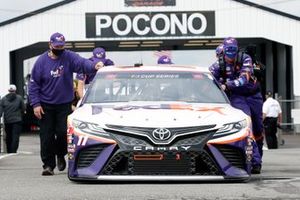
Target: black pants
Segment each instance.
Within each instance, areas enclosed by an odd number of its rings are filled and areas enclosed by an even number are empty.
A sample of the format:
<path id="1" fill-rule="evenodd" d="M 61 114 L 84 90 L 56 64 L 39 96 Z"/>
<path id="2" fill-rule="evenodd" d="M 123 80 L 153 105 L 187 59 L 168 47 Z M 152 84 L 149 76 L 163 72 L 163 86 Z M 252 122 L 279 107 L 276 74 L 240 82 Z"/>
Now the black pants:
<path id="1" fill-rule="evenodd" d="M 71 103 L 67 103 L 65 104 L 54 105 L 52 104 L 42 104 L 42 107 L 45 113 L 40 121 L 40 133 L 41 157 L 43 164 L 43 168 L 50 167 L 54 169 L 56 165 L 56 161 L 55 156 L 61 157 L 67 155 L 67 117 L 71 112 Z"/>
<path id="2" fill-rule="evenodd" d="M 22 122 L 17 122 L 13 123 L 5 123 L 6 141 L 7 153 L 17 153 L 17 152 L 19 145 L 19 139 L 22 129 Z"/>
<path id="3" fill-rule="evenodd" d="M 265 117 L 264 123 L 265 133 L 267 145 L 269 149 L 277 149 L 278 147 L 278 142 L 276 134 L 277 132 L 277 118 L 267 117 L 266 119 Z"/>

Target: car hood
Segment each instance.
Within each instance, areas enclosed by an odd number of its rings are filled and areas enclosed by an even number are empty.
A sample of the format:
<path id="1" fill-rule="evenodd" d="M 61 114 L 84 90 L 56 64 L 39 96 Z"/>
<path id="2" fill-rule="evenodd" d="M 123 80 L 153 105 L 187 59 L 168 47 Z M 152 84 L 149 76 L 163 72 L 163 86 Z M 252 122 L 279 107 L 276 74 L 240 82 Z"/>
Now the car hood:
<path id="1" fill-rule="evenodd" d="M 108 125 L 132 126 L 139 127 L 182 127 L 208 125 L 216 125 L 216 128 L 220 128 L 223 124 L 240 121 L 245 119 L 248 117 L 241 111 L 234 108 L 228 104 L 200 104 L 180 103 L 176 102 L 172 103 L 168 102 L 135 102 L 133 103 L 124 103 L 104 104 L 85 104 L 78 108 L 70 115 L 70 120 L 75 119 L 91 123 L 95 123 L 104 128 Z"/>

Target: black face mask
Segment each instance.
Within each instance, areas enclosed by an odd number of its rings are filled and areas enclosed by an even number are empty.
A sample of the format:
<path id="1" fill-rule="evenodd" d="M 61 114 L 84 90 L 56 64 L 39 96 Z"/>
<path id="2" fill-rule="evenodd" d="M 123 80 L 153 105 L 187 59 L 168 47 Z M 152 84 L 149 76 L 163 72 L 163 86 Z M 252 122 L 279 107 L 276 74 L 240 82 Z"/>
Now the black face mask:
<path id="1" fill-rule="evenodd" d="M 51 50 L 54 55 L 59 56 L 63 53 L 65 49 L 53 49 Z"/>

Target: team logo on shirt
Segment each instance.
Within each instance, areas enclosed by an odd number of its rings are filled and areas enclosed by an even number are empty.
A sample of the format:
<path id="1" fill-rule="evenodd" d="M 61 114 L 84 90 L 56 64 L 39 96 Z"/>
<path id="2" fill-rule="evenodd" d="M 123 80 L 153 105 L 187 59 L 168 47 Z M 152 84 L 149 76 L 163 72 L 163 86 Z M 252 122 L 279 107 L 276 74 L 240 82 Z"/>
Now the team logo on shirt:
<path id="1" fill-rule="evenodd" d="M 58 67 L 55 71 L 51 70 L 50 73 L 50 75 L 54 78 L 59 77 L 63 74 L 63 70 L 64 68 L 62 65 Z"/>

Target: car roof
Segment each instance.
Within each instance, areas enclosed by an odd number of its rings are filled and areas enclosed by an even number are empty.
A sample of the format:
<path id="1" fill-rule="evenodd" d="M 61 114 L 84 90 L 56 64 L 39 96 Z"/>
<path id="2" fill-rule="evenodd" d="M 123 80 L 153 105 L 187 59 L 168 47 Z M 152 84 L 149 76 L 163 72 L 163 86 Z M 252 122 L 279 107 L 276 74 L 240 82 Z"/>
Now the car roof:
<path id="1" fill-rule="evenodd" d="M 185 65 L 168 65 L 164 64 L 164 65 L 143 66 L 106 66 L 102 68 L 98 71 L 99 73 L 106 72 L 120 72 L 125 71 L 136 72 L 151 71 L 155 71 L 157 72 L 162 71 L 166 71 L 191 72 L 209 72 L 208 67 L 191 66 Z"/>

